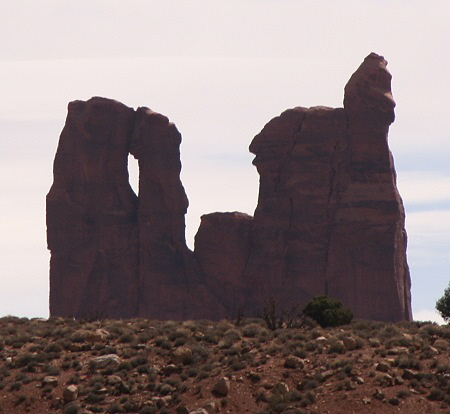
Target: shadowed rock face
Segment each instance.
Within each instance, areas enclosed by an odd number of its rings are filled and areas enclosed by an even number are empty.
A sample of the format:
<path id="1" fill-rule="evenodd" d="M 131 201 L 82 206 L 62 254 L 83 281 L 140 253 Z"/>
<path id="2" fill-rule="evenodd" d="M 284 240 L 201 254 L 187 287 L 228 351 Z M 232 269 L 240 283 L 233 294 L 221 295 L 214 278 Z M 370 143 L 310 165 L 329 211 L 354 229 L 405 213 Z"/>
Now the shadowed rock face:
<path id="1" fill-rule="evenodd" d="M 195 255 L 202 273 L 207 275 L 206 280 L 209 290 L 216 300 L 226 311 L 225 316 L 237 316 L 238 312 L 244 308 L 247 299 L 245 273 L 246 267 L 251 249 L 250 239 L 253 217 L 243 213 L 233 212 L 235 213 L 214 213 L 201 216 L 200 227 L 195 238 Z"/>
<path id="2" fill-rule="evenodd" d="M 313 295 L 326 294 L 339 299 L 352 309 L 356 317 L 381 320 L 411 320 L 409 271 L 406 261 L 406 237 L 402 202 L 396 187 L 396 176 L 392 157 L 387 144 L 388 125 L 394 120 L 394 103 L 390 87 L 391 76 L 386 68 L 387 62 L 380 56 L 371 53 L 350 79 L 345 89 L 344 108 L 295 108 L 270 121 L 251 143 L 250 151 L 256 155 L 254 163 L 261 177 L 258 205 L 255 212 L 252 233 L 253 246 L 245 275 L 248 282 L 251 308 L 262 307 L 262 300 L 272 295 L 285 304 L 308 301 Z"/>
<path id="3" fill-rule="evenodd" d="M 89 317 L 99 314 L 117 318 L 142 316 L 151 318 L 180 319 L 204 315 L 205 306 L 211 309 L 213 304 L 201 282 L 193 256 L 185 244 L 185 217 L 188 201 L 179 177 L 181 166 L 179 148 L 181 136 L 174 125 L 165 117 L 146 108 L 140 108 L 136 111 L 112 100 L 101 98 L 93 98 L 86 102 L 76 101 L 69 104 L 67 120 L 61 136 L 54 164 L 54 182 L 47 198 L 47 231 L 48 247 L 51 252 L 50 279 L 50 315 Z M 130 187 L 127 166 L 129 151 L 139 160 L 140 171 L 139 200 Z M 224 312 L 219 305 L 211 317 L 218 318 Z M 197 303 L 201 304 L 200 313 Z"/>
<path id="4" fill-rule="evenodd" d="M 185 274 L 185 257 L 188 253 L 185 241 L 185 223 L 184 218 L 188 205 L 188 201 L 179 177 L 181 169 L 179 148 L 181 141 L 181 136 L 174 125 L 164 116 L 145 108 L 138 108 L 135 129 L 132 137 L 130 152 L 139 160 L 139 202 L 138 217 L 139 239 L 139 272 L 140 278 L 139 301 L 139 314 L 160 317 L 164 315 L 168 318 L 177 317 L 184 300 L 184 289 L 179 292 L 180 288 L 188 285 Z"/>
<path id="5" fill-rule="evenodd" d="M 406 237 L 402 202 L 397 190 L 393 160 L 387 144 L 388 126 L 393 122 L 395 105 L 390 88 L 391 76 L 382 57 L 372 53 L 366 58 L 345 87 L 344 108 L 294 108 L 271 120 L 249 145 L 260 177 L 259 201 L 253 217 L 240 213 L 214 213 L 203 216 L 192 253 L 185 245 L 185 217 L 188 201 L 179 177 L 181 168 L 179 148 L 182 136 L 167 118 L 146 108 L 131 109 L 115 101 L 102 98 L 72 102 L 55 159 L 53 185 L 47 197 L 47 224 L 48 246 L 51 251 L 50 289 L 50 314 L 55 315 L 87 316 L 99 311 L 111 317 L 142 317 L 174 319 L 234 317 L 240 309 L 247 315 L 258 315 L 267 299 L 274 298 L 285 307 L 298 302 L 305 303 L 314 295 L 327 294 L 341 300 L 360 318 L 394 321 L 411 319 L 410 279 L 406 256 Z M 128 152 L 139 160 L 139 200 L 129 186 L 127 167 Z"/>
<path id="6" fill-rule="evenodd" d="M 135 114 L 133 110 L 115 101 L 95 97 L 87 102 L 76 101 L 69 104 L 67 120 L 61 135 L 54 163 L 54 182 L 47 197 L 47 235 L 48 247 L 51 251 L 50 276 L 50 315 L 76 316 L 93 315 L 99 311 L 115 317 L 130 317 L 136 314 L 139 281 L 138 264 L 137 199 L 129 184 L 127 166 L 129 146 L 134 126 Z"/>

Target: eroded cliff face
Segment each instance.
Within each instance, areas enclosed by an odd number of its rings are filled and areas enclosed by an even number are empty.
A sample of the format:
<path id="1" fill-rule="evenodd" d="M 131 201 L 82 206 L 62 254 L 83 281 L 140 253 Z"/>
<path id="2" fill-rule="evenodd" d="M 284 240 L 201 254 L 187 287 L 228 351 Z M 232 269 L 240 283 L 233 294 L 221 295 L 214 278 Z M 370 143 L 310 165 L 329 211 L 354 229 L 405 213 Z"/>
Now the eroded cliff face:
<path id="1" fill-rule="evenodd" d="M 146 108 L 131 109 L 115 101 L 99 98 L 71 103 L 54 163 L 54 183 L 47 197 L 47 222 L 48 244 L 51 254 L 50 289 L 50 311 L 52 315 L 83 316 L 99 311 L 111 317 L 142 317 L 174 319 L 235 317 L 238 311 L 257 316 L 267 300 L 273 298 L 285 307 L 295 303 L 304 303 L 315 295 L 326 294 L 340 299 L 360 318 L 394 321 L 411 319 L 410 279 L 406 256 L 406 237 L 403 205 L 397 190 L 394 165 L 387 141 L 389 125 L 393 122 L 395 105 L 390 88 L 391 77 L 381 56 L 370 54 L 352 76 L 345 88 L 344 108 L 315 107 L 290 109 L 270 121 L 251 143 L 250 151 L 255 154 L 254 164 L 260 175 L 259 201 L 253 217 L 240 213 L 216 213 L 204 215 L 195 241 L 195 251 L 191 252 L 185 244 L 185 217 L 188 201 L 179 177 L 181 168 L 179 148 L 182 136 L 167 118 Z M 139 198 L 134 194 L 128 182 L 127 161 L 129 151 L 140 161 Z"/>
<path id="2" fill-rule="evenodd" d="M 141 317 L 168 319 L 182 319 L 190 317 L 203 317 L 205 309 L 210 309 L 212 317 L 216 319 L 225 312 L 220 306 L 213 307 L 213 299 L 208 295 L 192 253 L 185 244 L 185 217 L 188 201 L 179 177 L 181 168 L 179 148 L 182 137 L 175 126 L 164 116 L 145 108 L 139 108 L 135 111 L 116 101 L 95 97 L 86 102 L 76 101 L 69 104 L 67 120 L 61 136 L 54 164 L 54 182 L 47 198 L 47 231 L 48 247 L 51 252 L 50 275 L 50 315 L 91 317 L 97 314 L 114 318 Z M 139 160 L 139 199 L 130 187 L 127 168 L 128 156 L 130 152 Z"/>
<path id="3" fill-rule="evenodd" d="M 195 238 L 195 257 L 202 274 L 207 275 L 204 279 L 210 293 L 223 308 L 225 312 L 222 316 L 234 317 L 245 308 L 248 297 L 246 280 L 244 276 L 251 249 L 251 233 L 253 217 L 243 213 L 234 212 L 230 213 L 213 213 L 202 216 L 200 226 Z M 252 313 L 257 314 L 260 310 L 253 309 Z"/>
<path id="4" fill-rule="evenodd" d="M 138 267 L 137 198 L 130 186 L 128 178 L 127 161 L 131 135 L 134 127 L 135 112 L 119 102 L 95 97 L 87 102 L 77 101 L 69 103 L 66 124 L 61 135 L 54 163 L 54 182 L 47 197 L 47 242 L 51 252 L 50 275 L 50 315 L 76 316 L 93 315 L 98 311 L 115 317 L 130 317 L 136 315 L 139 280 Z"/>
<path id="5" fill-rule="evenodd" d="M 252 231 L 253 246 L 245 276 L 250 288 L 250 306 L 255 309 L 262 307 L 262 300 L 272 295 L 285 304 L 308 301 L 313 295 L 326 294 L 339 299 L 352 309 L 356 317 L 381 320 L 411 320 L 410 280 L 406 257 L 406 234 L 404 228 L 404 208 L 395 184 L 396 176 L 392 157 L 388 147 L 387 136 L 389 126 L 394 119 L 394 105 L 390 85 L 391 76 L 386 68 L 387 62 L 380 56 L 371 53 L 350 79 L 345 89 L 344 108 L 295 108 L 270 121 L 251 143 L 250 151 L 256 155 L 254 162 L 260 175 L 260 191 Z"/>

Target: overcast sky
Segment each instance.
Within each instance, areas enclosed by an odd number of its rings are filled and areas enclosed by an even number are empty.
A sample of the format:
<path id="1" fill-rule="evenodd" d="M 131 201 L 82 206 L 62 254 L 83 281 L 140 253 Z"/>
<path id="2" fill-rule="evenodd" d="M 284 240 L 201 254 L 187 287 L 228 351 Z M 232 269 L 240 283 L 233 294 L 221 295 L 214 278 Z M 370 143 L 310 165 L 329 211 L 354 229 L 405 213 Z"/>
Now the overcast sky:
<path id="1" fill-rule="evenodd" d="M 342 106 L 344 84 L 371 51 L 382 54 L 389 62 L 394 97 L 397 103 L 395 123 L 391 127 L 389 140 L 396 164 L 399 188 L 407 211 L 408 255 L 412 279 L 413 312 L 416 319 L 435 319 L 434 304 L 450 281 L 450 43 L 450 2 L 446 0 L 337 1 L 251 0 L 197 1 L 15 0 L 1 2 L 0 47 L 0 195 L 0 268 L 2 283 L 0 294 L 0 316 L 9 314 L 32 317 L 48 317 L 48 293 L 49 253 L 46 248 L 45 219 L 45 196 L 52 184 L 52 162 L 70 101 L 98 96 L 114 98 L 131 107 L 147 106 L 170 117 L 182 134 L 182 179 L 190 201 L 187 223 L 188 244 L 192 247 L 201 214 L 217 211 L 242 211 L 253 215 L 258 191 L 258 177 L 248 150 L 249 143 L 269 120 L 288 108 L 313 105 Z M 136 162 L 130 159 L 131 182 L 136 187 Z"/>

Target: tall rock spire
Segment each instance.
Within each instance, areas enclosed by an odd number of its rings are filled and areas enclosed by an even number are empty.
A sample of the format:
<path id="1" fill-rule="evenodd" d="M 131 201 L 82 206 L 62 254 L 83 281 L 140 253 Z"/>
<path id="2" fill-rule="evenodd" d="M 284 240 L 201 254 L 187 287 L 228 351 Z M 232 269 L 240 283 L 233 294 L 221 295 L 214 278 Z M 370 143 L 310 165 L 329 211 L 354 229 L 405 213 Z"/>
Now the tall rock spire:
<path id="1" fill-rule="evenodd" d="M 47 198 L 47 242 L 51 252 L 50 275 L 50 314 L 66 316 L 90 316 L 102 314 L 112 317 L 131 317 L 137 315 L 138 271 L 137 197 L 129 185 L 127 163 L 131 135 L 134 127 L 135 114 L 133 110 L 116 101 L 102 98 L 93 98 L 87 102 L 77 101 L 69 103 L 67 120 L 61 135 L 54 163 L 54 181 Z"/>
<path id="2" fill-rule="evenodd" d="M 404 227 L 405 216 L 402 202 L 397 189 L 393 159 L 388 147 L 387 137 L 389 126 L 393 121 L 395 104 L 391 91 L 391 76 L 382 57 L 372 53 L 366 58 L 345 87 L 344 107 L 336 109 L 321 107 L 291 109 L 270 121 L 254 139 L 249 150 L 256 155 L 254 162 L 260 175 L 260 192 L 252 229 L 252 248 L 246 272 L 252 308 L 261 307 L 264 300 L 272 296 L 285 304 L 303 302 L 315 295 L 326 294 L 341 300 L 360 318 L 394 321 L 411 319 L 410 280 L 406 257 L 406 233 Z"/>

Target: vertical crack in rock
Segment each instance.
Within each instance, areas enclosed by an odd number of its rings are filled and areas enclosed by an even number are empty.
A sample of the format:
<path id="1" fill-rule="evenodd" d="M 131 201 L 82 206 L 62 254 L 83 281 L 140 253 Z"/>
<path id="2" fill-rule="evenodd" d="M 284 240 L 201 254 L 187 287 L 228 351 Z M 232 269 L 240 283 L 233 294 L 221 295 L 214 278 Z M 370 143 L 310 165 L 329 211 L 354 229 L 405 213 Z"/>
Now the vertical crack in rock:
<path id="1" fill-rule="evenodd" d="M 296 131 L 293 135 L 292 144 L 289 149 L 288 149 L 284 158 L 281 162 L 278 169 L 278 174 L 276 175 L 274 192 L 276 192 L 282 183 L 283 174 L 285 166 L 289 161 L 292 154 L 296 146 L 299 142 L 301 140 L 301 136 L 302 126 L 306 116 L 306 113 L 302 113 L 302 117 L 299 120 L 299 124 Z"/>
<path id="2" fill-rule="evenodd" d="M 334 144 L 332 151 L 329 157 L 330 178 L 329 179 L 329 190 L 327 200 L 327 207 L 326 212 L 328 225 L 326 247 L 326 251 L 324 285 L 324 291 L 325 295 L 329 296 L 328 278 L 330 246 L 332 238 L 332 234 L 335 225 L 335 221 L 336 207 L 331 205 L 333 196 L 334 198 L 339 191 L 338 184 L 334 181 L 337 181 L 337 167 L 335 164 L 335 160 L 339 145 L 339 141 Z"/>
<path id="3" fill-rule="evenodd" d="M 275 187 L 275 193 L 278 191 L 280 183 L 282 181 L 281 177 L 284 173 L 283 169 L 285 168 L 287 164 L 291 161 L 291 157 L 294 152 L 295 148 L 301 140 L 302 134 L 301 136 L 302 128 L 303 124 L 306 118 L 306 111 L 299 121 L 300 121 L 296 131 L 293 136 L 293 143 L 291 147 L 288 151 L 285 158 L 280 166 L 279 171 L 279 178 Z M 286 256 L 288 252 L 290 236 L 294 226 L 293 220 L 294 218 L 294 202 L 293 198 L 288 196 L 289 208 L 289 214 L 288 225 L 285 231 L 284 256 Z M 285 262 L 283 262 L 283 269 L 280 278 L 281 286 L 286 286 L 289 279 L 288 270 Z"/>

